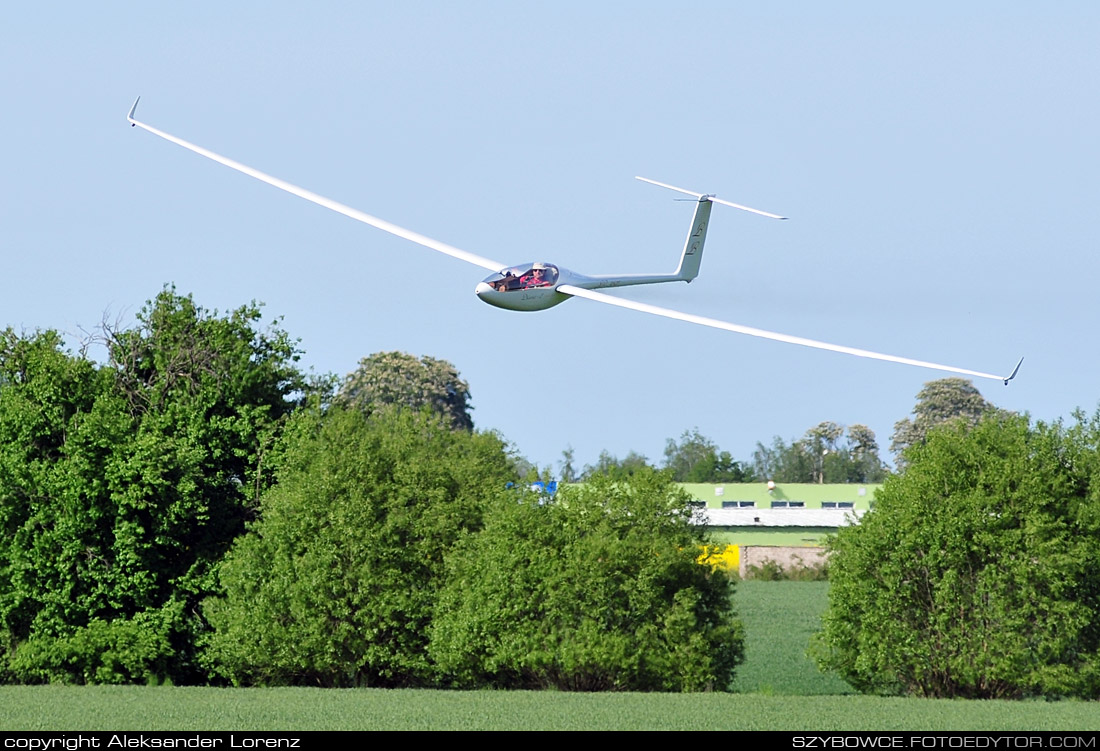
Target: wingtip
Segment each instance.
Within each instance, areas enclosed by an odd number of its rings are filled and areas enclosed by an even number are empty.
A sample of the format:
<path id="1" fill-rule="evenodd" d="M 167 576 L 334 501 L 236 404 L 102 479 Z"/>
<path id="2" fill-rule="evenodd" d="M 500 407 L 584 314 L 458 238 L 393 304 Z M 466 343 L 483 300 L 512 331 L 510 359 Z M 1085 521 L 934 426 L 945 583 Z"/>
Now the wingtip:
<path id="1" fill-rule="evenodd" d="M 1025 358 L 1021 357 L 1009 376 L 1005 377 L 1003 380 L 1004 385 L 1007 386 L 1011 380 L 1015 378 L 1021 366 L 1024 359 Z"/>
<path id="2" fill-rule="evenodd" d="M 138 104 L 140 101 L 140 95 L 135 100 L 127 116 L 127 120 L 132 126 L 136 125 L 136 121 L 134 117 Z"/>

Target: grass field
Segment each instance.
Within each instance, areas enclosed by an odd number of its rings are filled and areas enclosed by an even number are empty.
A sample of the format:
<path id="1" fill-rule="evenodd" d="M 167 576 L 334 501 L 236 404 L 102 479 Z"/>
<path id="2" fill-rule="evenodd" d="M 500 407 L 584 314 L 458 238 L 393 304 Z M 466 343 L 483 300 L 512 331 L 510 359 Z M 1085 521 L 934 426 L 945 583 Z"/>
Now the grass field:
<path id="1" fill-rule="evenodd" d="M 227 689 L 187 687 L 128 687 L 0 686 L 0 730 L 445 730 L 611 730 L 615 729 L 722 730 L 1019 730 L 1100 731 L 1100 702 L 1028 702 L 895 699 L 854 695 L 842 680 L 820 674 L 804 652 L 824 605 L 827 582 L 751 582 L 739 583 L 737 607 L 746 626 L 747 661 L 740 669 L 731 694 L 580 694 L 552 692 L 458 692 L 415 690 Z"/>

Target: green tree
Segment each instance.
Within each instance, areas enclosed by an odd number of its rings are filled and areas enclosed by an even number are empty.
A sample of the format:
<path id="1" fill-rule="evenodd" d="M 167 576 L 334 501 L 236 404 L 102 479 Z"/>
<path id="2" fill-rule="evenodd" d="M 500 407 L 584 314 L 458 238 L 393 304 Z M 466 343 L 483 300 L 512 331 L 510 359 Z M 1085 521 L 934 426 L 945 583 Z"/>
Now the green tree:
<path id="1" fill-rule="evenodd" d="M 753 473 L 759 478 L 764 478 L 783 483 L 863 483 L 880 482 L 886 475 L 885 467 L 878 454 L 878 446 L 873 431 L 866 426 L 857 424 L 846 428 L 833 422 L 823 422 L 807 431 L 803 437 L 788 444 L 776 435 L 769 447 L 758 442 L 753 458 Z"/>
<path id="2" fill-rule="evenodd" d="M 872 511 L 862 518 L 860 525 L 841 529 L 831 545 L 829 604 L 817 645 L 820 666 L 834 670 L 861 691 L 934 697 L 1005 698 L 1069 695 L 1095 699 L 1100 693 L 1100 519 L 1100 419 L 1080 420 L 1068 430 L 1059 424 L 1030 424 L 1026 417 L 992 412 L 974 427 L 955 420 L 929 432 L 924 442 L 908 449 L 909 467 L 901 474 L 888 477 Z"/>
<path id="3" fill-rule="evenodd" d="M 848 438 L 847 448 L 851 465 L 848 482 L 865 482 L 869 483 L 880 482 L 886 477 L 886 468 L 879 454 L 879 448 L 875 434 L 869 427 L 861 424 L 853 424 L 847 428 Z"/>
<path id="4" fill-rule="evenodd" d="M 917 395 L 917 402 L 912 412 L 913 418 L 906 417 L 895 424 L 890 447 L 899 468 L 904 467 L 906 462 L 905 451 L 910 447 L 922 444 L 932 428 L 955 420 L 970 425 L 976 424 L 984 414 L 995 408 L 980 393 L 970 380 L 953 377 L 926 382 Z"/>
<path id="5" fill-rule="evenodd" d="M 615 479 L 626 479 L 637 473 L 652 469 L 646 457 L 632 450 L 621 460 L 606 450 L 602 450 L 595 465 L 586 465 L 582 473 L 581 479 L 586 481 L 597 475 L 606 475 Z"/>
<path id="6" fill-rule="evenodd" d="M 576 470 L 574 466 L 575 454 L 571 445 L 562 451 L 562 459 L 560 463 L 560 478 L 563 483 L 569 483 L 576 482 L 578 478 Z"/>
<path id="7" fill-rule="evenodd" d="M 336 397 L 341 404 L 354 405 L 369 411 L 383 405 L 393 405 L 418 411 L 425 406 L 446 418 L 454 429 L 472 430 L 473 426 L 469 403 L 470 395 L 468 383 L 461 379 L 455 367 L 449 362 L 425 356 L 418 359 L 409 354 L 401 352 L 381 352 L 362 359 L 357 369 L 346 377 Z"/>
<path id="8" fill-rule="evenodd" d="M 283 437 L 278 484 L 262 496 L 260 519 L 236 543 L 219 570 L 225 596 L 207 599 L 203 609 L 214 629 L 207 655 L 213 669 L 236 684 L 291 684 L 333 686 L 405 686 L 431 684 L 435 673 L 426 653 L 432 608 L 443 570 L 443 555 L 455 540 L 480 527 L 485 505 L 515 479 L 505 444 L 493 434 L 453 430 L 439 415 L 389 407 L 371 411 L 335 407 L 324 413 L 315 409 L 297 414 Z"/>
<path id="9" fill-rule="evenodd" d="M 304 384 L 295 364 L 297 349 L 282 330 L 257 331 L 260 312 L 255 304 L 218 317 L 167 287 L 138 314 L 138 326 L 129 330 L 103 329 L 110 360 L 104 367 L 64 350 L 59 336 L 49 331 L 22 338 L 7 330 L 0 345 L 0 530 L 0 639 L 7 648 L 9 677 L 16 680 L 139 681 L 169 678 L 177 683 L 203 680 L 196 662 L 196 637 L 205 628 L 195 609 L 213 585 L 213 568 L 250 517 L 257 493 L 271 481 L 265 461 L 269 445 Z M 126 652 L 113 666 L 95 662 Z M 142 630 L 152 637 L 134 640 Z"/>
<path id="10" fill-rule="evenodd" d="M 649 469 L 620 480 L 597 474 L 584 484 L 566 486 L 551 504 L 530 495 L 504 499 L 493 506 L 482 532 L 463 538 L 447 558 L 447 581 L 439 599 L 431 631 L 430 653 L 456 685 L 473 687 L 688 691 L 726 690 L 743 655 L 742 627 L 731 611 L 731 584 L 728 577 L 696 562 L 703 539 L 701 528 L 690 523 L 690 498 L 665 474 Z"/>
<path id="11" fill-rule="evenodd" d="M 670 469 L 676 482 L 697 483 L 736 482 L 750 482 L 753 478 L 752 472 L 742 466 L 732 458 L 729 452 L 724 451 L 720 452 L 714 442 L 700 433 L 697 427 L 690 431 L 685 430 L 678 442 L 670 438 L 666 441 L 665 456 L 665 468 Z"/>

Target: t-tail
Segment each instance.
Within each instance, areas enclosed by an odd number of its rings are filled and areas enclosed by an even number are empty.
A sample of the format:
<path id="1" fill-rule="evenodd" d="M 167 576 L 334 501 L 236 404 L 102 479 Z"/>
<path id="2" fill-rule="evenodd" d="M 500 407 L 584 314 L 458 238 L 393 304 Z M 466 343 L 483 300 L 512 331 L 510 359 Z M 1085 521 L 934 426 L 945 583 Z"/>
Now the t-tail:
<path id="1" fill-rule="evenodd" d="M 787 219 L 785 217 L 721 199 L 712 194 L 699 193 L 636 175 L 636 179 L 695 197 L 698 201 L 694 217 L 676 274 L 676 279 L 689 282 L 698 276 L 707 229 L 713 204 L 717 203 L 775 219 Z"/>
<path id="2" fill-rule="evenodd" d="M 690 282 L 699 275 L 703 250 L 713 204 L 718 203 L 776 219 L 785 219 L 785 217 L 720 199 L 714 195 L 699 193 L 638 176 L 636 179 L 693 196 L 698 202 L 677 270 L 673 273 L 660 275 L 644 274 L 616 276 L 600 276 L 584 277 L 574 274 L 569 284 L 586 289 L 595 289 L 681 281 Z"/>

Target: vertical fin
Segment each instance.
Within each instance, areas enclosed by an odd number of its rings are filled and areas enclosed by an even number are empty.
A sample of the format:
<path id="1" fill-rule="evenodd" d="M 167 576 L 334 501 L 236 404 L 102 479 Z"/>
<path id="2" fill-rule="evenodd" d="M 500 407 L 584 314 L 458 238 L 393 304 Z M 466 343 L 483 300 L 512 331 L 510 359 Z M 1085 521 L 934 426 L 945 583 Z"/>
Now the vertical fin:
<path id="1" fill-rule="evenodd" d="M 676 274 L 677 278 L 689 282 L 698 276 L 700 268 L 706 233 L 713 204 L 708 195 L 703 195 L 699 197 L 697 206 Z"/>

